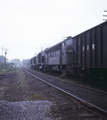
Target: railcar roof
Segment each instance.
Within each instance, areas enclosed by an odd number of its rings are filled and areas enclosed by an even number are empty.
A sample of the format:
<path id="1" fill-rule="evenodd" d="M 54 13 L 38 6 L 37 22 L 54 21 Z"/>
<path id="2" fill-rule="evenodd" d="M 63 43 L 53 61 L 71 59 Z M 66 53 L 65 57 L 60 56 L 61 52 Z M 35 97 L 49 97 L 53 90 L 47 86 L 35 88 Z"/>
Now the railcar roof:
<path id="1" fill-rule="evenodd" d="M 104 22 L 99 24 L 91 28 L 89 28 L 89 29 L 82 32 L 78 34 L 71 38 L 74 38 L 86 32 L 95 28 L 99 26 L 101 26 L 105 24 L 107 24 L 107 21 Z"/>
<path id="2" fill-rule="evenodd" d="M 56 50 L 60 49 L 61 45 L 61 43 L 62 43 L 68 39 L 69 39 L 73 38 L 70 36 L 68 37 L 62 41 L 56 44 L 51 47 L 44 50 L 46 53 L 49 53 Z"/>

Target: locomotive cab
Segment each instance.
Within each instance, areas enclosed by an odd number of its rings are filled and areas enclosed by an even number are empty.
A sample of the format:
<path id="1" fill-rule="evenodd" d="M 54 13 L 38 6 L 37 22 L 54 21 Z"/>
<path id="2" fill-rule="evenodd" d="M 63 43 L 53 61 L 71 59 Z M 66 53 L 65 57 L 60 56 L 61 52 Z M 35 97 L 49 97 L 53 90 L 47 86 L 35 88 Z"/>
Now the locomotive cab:
<path id="1" fill-rule="evenodd" d="M 66 66 L 66 72 L 71 74 L 73 74 L 74 70 L 73 71 L 72 66 L 74 63 L 75 58 L 74 60 L 75 55 L 73 47 L 73 42 L 72 37 L 67 37 L 67 38 L 64 42 L 65 46 L 64 51 L 65 49 L 65 56 L 66 64 L 65 62 Z M 68 71 L 69 71 L 70 72 L 68 72 Z"/>

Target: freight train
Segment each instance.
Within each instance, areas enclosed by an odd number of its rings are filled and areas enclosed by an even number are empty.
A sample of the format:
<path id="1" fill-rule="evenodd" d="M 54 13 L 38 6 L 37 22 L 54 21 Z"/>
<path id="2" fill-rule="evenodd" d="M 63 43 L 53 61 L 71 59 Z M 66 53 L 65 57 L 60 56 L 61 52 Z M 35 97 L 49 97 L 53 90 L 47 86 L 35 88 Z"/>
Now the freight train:
<path id="1" fill-rule="evenodd" d="M 103 22 L 105 23 L 102 23 L 77 35 L 73 37 L 70 36 L 68 37 L 64 40 L 51 47 L 46 49 L 38 54 L 38 55 L 31 58 L 30 63 L 32 68 L 35 68 L 40 70 L 49 71 L 59 71 L 63 73 L 64 72 L 68 74 L 75 75 L 82 77 L 82 78 L 87 76 L 90 77 L 95 77 L 99 78 L 102 77 L 107 78 L 107 22 Z"/>

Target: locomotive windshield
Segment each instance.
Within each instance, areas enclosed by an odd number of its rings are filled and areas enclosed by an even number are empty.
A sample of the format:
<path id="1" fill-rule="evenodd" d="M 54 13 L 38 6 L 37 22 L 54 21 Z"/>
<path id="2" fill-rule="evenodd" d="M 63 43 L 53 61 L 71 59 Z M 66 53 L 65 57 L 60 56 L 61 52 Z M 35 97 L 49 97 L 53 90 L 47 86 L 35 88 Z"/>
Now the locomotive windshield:
<path id="1" fill-rule="evenodd" d="M 72 39 L 67 40 L 65 41 L 66 45 L 72 44 Z"/>

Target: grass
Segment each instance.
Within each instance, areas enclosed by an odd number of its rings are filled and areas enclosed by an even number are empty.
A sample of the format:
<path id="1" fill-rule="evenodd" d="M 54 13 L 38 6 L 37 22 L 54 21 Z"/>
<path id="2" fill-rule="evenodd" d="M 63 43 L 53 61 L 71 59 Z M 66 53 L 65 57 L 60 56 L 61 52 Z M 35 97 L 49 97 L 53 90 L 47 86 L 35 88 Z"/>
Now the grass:
<path id="1" fill-rule="evenodd" d="M 16 68 L 11 68 L 13 69 L 8 72 L 8 70 L 6 69 L 2 71 L 0 77 L 1 75 L 0 80 L 2 80 L 3 73 L 5 76 L 5 73 L 10 73 L 12 76 L 13 74 L 13 79 L 11 83 L 9 81 L 8 86 L 9 84 L 8 91 L 7 88 L 3 91 L 6 93 L 4 97 L 6 98 L 3 98 L 9 101 L 25 101 L 40 100 L 45 100 L 46 98 L 46 97 L 43 92 L 44 91 L 38 90 L 40 89 L 35 90 L 35 88 L 31 86 L 35 83 L 32 83 L 30 77 L 30 76 L 25 73 L 22 69 Z M 11 82 L 10 78 L 6 78 L 9 79 Z M 9 72 L 12 72 L 12 75 L 11 73 Z M 16 74 L 13 73 L 16 72 Z M 4 87 L 6 87 L 5 84 Z M 36 85 L 35 86 L 36 88 Z"/>
<path id="2" fill-rule="evenodd" d="M 17 87 L 19 87 L 23 93 L 24 97 L 25 95 L 25 100 L 30 100 L 28 101 L 35 100 L 44 100 L 45 99 L 45 95 L 40 91 L 35 91 L 32 89 L 30 89 L 30 86 L 27 81 L 29 81 L 29 76 L 26 74 L 25 73 L 23 70 L 20 70 L 19 72 L 19 76 L 18 74 L 19 78 L 18 82 Z"/>
<path id="3" fill-rule="evenodd" d="M 44 96 L 43 93 L 39 92 L 41 93 L 36 93 L 29 97 L 29 100 L 44 100 Z"/>
<path id="4" fill-rule="evenodd" d="M 14 72 L 18 72 L 20 69 L 21 68 L 11 65 L 13 64 L 7 63 L 9 64 L 1 64 L 0 67 L 0 74 L 10 73 Z"/>

